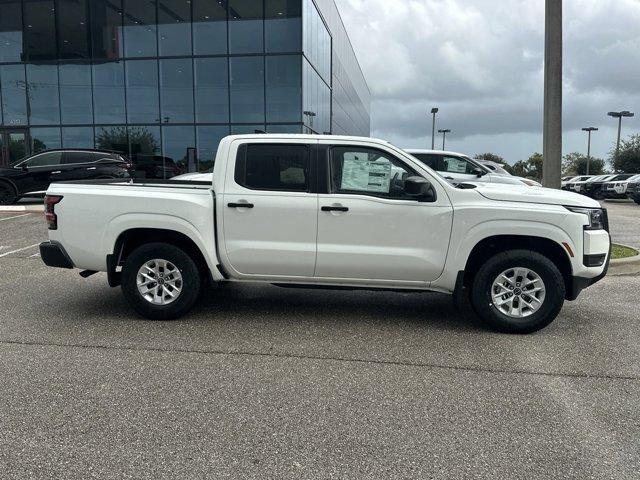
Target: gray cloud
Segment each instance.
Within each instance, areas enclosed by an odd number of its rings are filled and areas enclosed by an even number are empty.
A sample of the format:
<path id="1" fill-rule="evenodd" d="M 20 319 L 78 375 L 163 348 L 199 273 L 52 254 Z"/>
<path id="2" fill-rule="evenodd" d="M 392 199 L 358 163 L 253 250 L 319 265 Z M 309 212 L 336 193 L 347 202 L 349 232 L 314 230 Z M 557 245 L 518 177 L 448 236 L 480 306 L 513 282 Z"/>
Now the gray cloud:
<path id="1" fill-rule="evenodd" d="M 373 94 L 372 107 L 372 135 L 386 138 L 399 145 L 414 146 L 430 143 L 430 120 L 426 112 L 433 106 L 439 106 L 439 126 L 453 129 L 451 140 L 459 150 L 475 153 L 471 148 L 500 153 L 511 161 L 528 157 L 536 143 L 541 151 L 544 19 L 544 2 L 525 0 L 339 0 L 338 5 Z M 640 115 L 640 3 L 636 0 L 575 0 L 564 2 L 564 151 L 583 151 L 585 142 L 579 128 L 588 124 L 600 127 L 604 130 L 594 137 L 593 150 L 595 155 L 605 156 L 614 137 L 609 135 L 613 121 L 605 115 L 611 109 L 630 109 Z M 625 123 L 625 134 L 638 132 L 640 124 L 640 118 Z"/>

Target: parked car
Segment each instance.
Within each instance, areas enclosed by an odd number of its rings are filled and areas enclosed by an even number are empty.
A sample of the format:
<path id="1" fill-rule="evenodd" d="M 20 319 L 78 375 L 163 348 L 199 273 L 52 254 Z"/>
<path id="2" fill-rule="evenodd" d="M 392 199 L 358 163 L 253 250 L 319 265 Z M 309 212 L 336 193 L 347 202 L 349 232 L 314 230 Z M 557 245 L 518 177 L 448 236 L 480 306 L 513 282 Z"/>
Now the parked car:
<path id="1" fill-rule="evenodd" d="M 597 200 L 602 200 L 604 197 L 602 190 L 603 185 L 608 181 L 615 177 L 615 174 L 606 174 L 589 179 L 583 183 L 580 187 L 580 193 L 588 196 Z"/>
<path id="2" fill-rule="evenodd" d="M 496 331 L 528 333 L 546 326 L 557 316 L 565 300 L 574 300 L 581 290 L 603 278 L 608 267 L 610 244 L 606 211 L 593 199 L 559 190 L 492 183 L 452 183 L 408 153 L 382 140 L 345 136 L 260 134 L 225 136 L 217 151 L 212 181 L 191 182 L 132 180 L 132 185 L 93 183 L 55 183 L 49 187 L 45 201 L 50 240 L 40 245 L 41 259 L 49 266 L 81 269 L 83 278 L 103 270 L 110 286 L 119 286 L 134 309 L 146 318 L 169 319 L 183 315 L 193 307 L 207 282 L 268 282 L 279 286 L 434 291 L 453 294 L 457 301 L 468 295 L 475 312 Z"/>
<path id="3" fill-rule="evenodd" d="M 125 157 L 118 153 L 100 150 L 64 149 L 43 151 L 22 159 L 7 167 L 0 167 L 0 204 L 5 205 L 14 203 L 20 198 L 26 196 L 43 196 L 49 186 L 53 182 L 78 180 L 129 178 L 132 165 Z"/>
<path id="4" fill-rule="evenodd" d="M 440 174 L 446 179 L 453 182 L 481 182 L 500 183 L 527 186 L 542 186 L 538 181 L 515 176 L 501 174 L 492 170 L 476 160 L 474 160 L 463 154 L 455 152 L 437 150 L 405 149 L 405 151 L 413 156 L 420 161 Z"/>
<path id="5" fill-rule="evenodd" d="M 626 193 L 627 183 L 626 181 L 636 175 L 632 174 L 618 174 L 611 179 L 604 183 L 602 188 L 602 192 L 604 199 L 627 199 Z"/>
<path id="6" fill-rule="evenodd" d="M 572 190 L 578 193 L 582 193 L 586 185 L 590 183 L 605 179 L 611 175 L 600 175 L 594 176 L 589 178 L 585 180 L 581 180 L 572 182 Z"/>
<path id="7" fill-rule="evenodd" d="M 636 203 L 640 205 L 640 174 L 630 179 L 630 180 L 627 186 L 626 193 L 627 197 L 634 201 Z"/>
<path id="8" fill-rule="evenodd" d="M 563 185 L 561 180 L 561 187 L 563 190 L 574 191 L 575 186 L 578 182 L 582 182 L 594 177 L 593 175 L 584 175 L 582 176 L 576 176 L 567 181 Z"/>
<path id="9" fill-rule="evenodd" d="M 473 159 L 493 172 L 500 175 L 509 176 L 513 175 L 507 171 L 501 164 L 493 161 L 480 159 Z"/>

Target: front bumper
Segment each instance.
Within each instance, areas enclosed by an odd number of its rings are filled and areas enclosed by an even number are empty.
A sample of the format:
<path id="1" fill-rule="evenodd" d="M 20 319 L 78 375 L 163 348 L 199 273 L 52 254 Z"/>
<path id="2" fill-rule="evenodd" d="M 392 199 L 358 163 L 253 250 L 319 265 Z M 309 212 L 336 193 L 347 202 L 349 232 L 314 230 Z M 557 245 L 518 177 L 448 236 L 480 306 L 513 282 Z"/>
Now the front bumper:
<path id="1" fill-rule="evenodd" d="M 42 242 L 39 247 L 41 257 L 43 261 L 47 266 L 70 269 L 74 268 L 73 263 L 62 245 L 56 242 Z"/>
<path id="2" fill-rule="evenodd" d="M 609 240 L 609 251 L 606 257 L 606 261 L 602 272 L 595 277 L 590 278 L 578 276 L 571 276 L 571 284 L 567 290 L 566 295 L 566 300 L 575 300 L 584 289 L 600 281 L 607 273 L 611 257 L 612 245 Z"/>

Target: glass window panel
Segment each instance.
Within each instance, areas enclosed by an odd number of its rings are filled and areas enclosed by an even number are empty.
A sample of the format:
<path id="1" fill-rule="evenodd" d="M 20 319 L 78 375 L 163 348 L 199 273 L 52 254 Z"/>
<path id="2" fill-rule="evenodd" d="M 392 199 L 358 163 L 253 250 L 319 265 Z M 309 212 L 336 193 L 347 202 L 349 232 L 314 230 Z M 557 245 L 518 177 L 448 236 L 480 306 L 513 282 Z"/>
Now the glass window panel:
<path id="1" fill-rule="evenodd" d="M 96 123 L 125 123 L 124 86 L 123 62 L 110 62 L 106 63 L 93 65 L 93 80 L 94 114 Z"/>
<path id="2" fill-rule="evenodd" d="M 52 19 L 55 13 L 54 0 L 24 0 L 24 21 L 27 56 L 29 60 L 51 60 L 57 58 L 56 43 L 56 30 L 55 23 Z"/>
<path id="3" fill-rule="evenodd" d="M 0 62 L 13 62 L 22 61 L 23 49 L 23 43 L 22 6 L 20 0 L 0 0 L 0 30 Z"/>
<path id="4" fill-rule="evenodd" d="M 219 54 L 227 53 L 227 9 L 226 0 L 192 0 L 193 6 L 193 32 L 194 52 L 196 55 Z"/>
<path id="5" fill-rule="evenodd" d="M 265 48 L 267 52 L 290 52 L 301 51 L 302 45 L 301 30 L 302 32 L 302 4 L 301 0 L 271 0 L 265 3 Z"/>
<path id="6" fill-rule="evenodd" d="M 164 169 L 164 162 L 161 153 L 160 130 L 160 126 L 128 126 L 129 155 L 134 166 L 133 176 L 139 178 L 165 178 Z"/>
<path id="7" fill-rule="evenodd" d="M 30 128 L 31 143 L 32 147 L 31 149 L 32 153 L 36 153 L 40 151 L 51 149 L 61 148 L 61 143 L 60 128 Z"/>
<path id="8" fill-rule="evenodd" d="M 89 58 L 89 43 L 87 5 L 87 0 L 58 0 L 57 7 L 58 33 L 58 38 L 60 53 L 60 58 L 66 59 L 73 58 Z"/>
<path id="9" fill-rule="evenodd" d="M 48 153 L 44 153 L 35 156 L 26 161 L 25 165 L 29 167 L 40 167 L 45 166 L 60 165 L 62 162 L 62 152 L 50 152 Z M 41 149 L 37 151 L 41 151 L 45 149 Z"/>
<path id="10" fill-rule="evenodd" d="M 91 83 L 91 66 L 88 64 L 61 64 L 59 68 L 60 84 L 61 115 L 63 124 L 89 124 L 93 123 L 92 90 Z"/>
<path id="11" fill-rule="evenodd" d="M 266 125 L 267 133 L 291 133 L 293 134 L 302 133 L 302 126 L 299 124 L 280 124 L 276 125 Z"/>
<path id="12" fill-rule="evenodd" d="M 105 150 L 112 150 L 127 154 L 128 154 L 129 150 L 127 130 L 125 126 L 95 126 L 95 148 Z"/>
<path id="13" fill-rule="evenodd" d="M 150 57 L 157 56 L 157 37 L 156 14 L 156 4 L 155 0 L 124 0 L 124 21 L 125 43 L 125 55 L 128 57 Z"/>
<path id="14" fill-rule="evenodd" d="M 295 55 L 289 56 L 280 56 L 266 57 L 266 122 L 272 122 L 301 121 L 302 86 L 301 68 L 302 62 L 300 56 Z"/>
<path id="15" fill-rule="evenodd" d="M 231 111 L 231 121 L 235 123 L 252 122 L 264 122 L 265 115 L 264 110 L 264 56 L 256 56 L 254 57 L 242 57 L 230 58 L 230 89 Z"/>
<path id="16" fill-rule="evenodd" d="M 229 24 L 229 49 L 230 53 L 254 53 L 263 52 L 263 0 L 229 0 Z"/>
<path id="17" fill-rule="evenodd" d="M 266 132 L 265 124 L 252 124 L 250 125 L 231 125 L 231 134 L 238 134 L 236 135 L 245 134 L 253 134 L 257 132 Z"/>
<path id="18" fill-rule="evenodd" d="M 158 69 L 157 60 L 135 60 L 126 62 L 126 77 L 127 119 L 128 123 L 159 123 Z"/>
<path id="19" fill-rule="evenodd" d="M 235 170 L 235 182 L 251 189 L 285 191 L 308 191 L 309 165 L 309 148 L 305 145 L 271 145 L 249 144 L 247 148 L 246 156 L 237 162 Z"/>
<path id="20" fill-rule="evenodd" d="M 0 79 L 1 83 L 0 88 L 2 96 L 2 107 L 4 124 L 9 126 L 14 125 L 23 125 L 27 124 L 27 112 L 26 91 L 25 70 L 24 65 L 4 65 L 0 67 Z"/>
<path id="21" fill-rule="evenodd" d="M 62 147 L 67 148 L 94 148 L 94 132 L 93 127 L 62 127 Z"/>
<path id="22" fill-rule="evenodd" d="M 193 90 L 193 75 L 192 71 L 193 65 L 191 59 L 172 59 L 170 60 L 160 60 L 160 66 L 161 76 L 160 80 L 161 92 L 162 123 L 169 123 L 194 122 Z"/>
<path id="23" fill-rule="evenodd" d="M 27 67 L 28 100 L 30 113 L 30 123 L 33 125 L 56 124 L 60 124 L 59 98 L 57 65 L 37 65 L 29 64 Z"/>
<path id="24" fill-rule="evenodd" d="M 160 55 L 165 56 L 192 55 L 191 34 L 191 0 L 159 0 L 158 5 L 158 27 Z"/>
<path id="25" fill-rule="evenodd" d="M 100 59 L 120 59 L 123 55 L 123 38 L 122 31 L 123 29 L 122 0 L 91 0 L 90 8 L 91 18 L 91 30 L 92 52 L 93 58 Z"/>
<path id="26" fill-rule="evenodd" d="M 221 139 L 228 135 L 229 135 L 229 126 L 196 126 L 197 145 L 198 171 L 203 172 L 211 170 L 213 167 L 217 150 Z"/>
<path id="27" fill-rule="evenodd" d="M 195 148 L 195 134 L 193 126 L 164 126 L 162 129 L 162 148 L 164 164 L 164 178 L 169 178 L 187 171 L 187 148 Z"/>
<path id="28" fill-rule="evenodd" d="M 196 122 L 225 123 L 229 123 L 229 115 L 228 62 L 227 58 L 198 58 L 194 60 L 195 64 Z"/>

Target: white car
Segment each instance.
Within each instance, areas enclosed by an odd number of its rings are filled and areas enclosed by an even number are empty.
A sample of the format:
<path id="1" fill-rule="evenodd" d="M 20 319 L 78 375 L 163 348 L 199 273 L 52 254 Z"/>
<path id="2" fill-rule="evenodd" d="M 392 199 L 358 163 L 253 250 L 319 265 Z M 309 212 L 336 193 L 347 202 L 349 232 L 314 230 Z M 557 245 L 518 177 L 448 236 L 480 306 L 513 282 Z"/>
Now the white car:
<path id="1" fill-rule="evenodd" d="M 482 182 L 499 183 L 525 186 L 542 186 L 539 182 L 521 177 L 506 175 L 494 171 L 476 160 L 474 160 L 463 154 L 455 152 L 439 150 L 411 149 L 404 149 L 413 156 L 429 167 L 436 171 L 446 179 L 455 182 Z"/>
<path id="2" fill-rule="evenodd" d="M 635 174 L 617 174 L 612 178 L 608 181 L 603 184 L 602 191 L 605 199 L 627 199 L 626 193 L 628 182 L 631 178 L 635 177 Z"/>
<path id="3" fill-rule="evenodd" d="M 543 328 L 557 316 L 565 300 L 574 300 L 582 289 L 600 280 L 607 271 L 610 244 L 606 212 L 594 199 L 558 190 L 491 183 L 451 183 L 411 155 L 385 141 L 360 137 L 313 135 L 260 134 L 225 136 L 218 148 L 212 180 L 182 182 L 167 180 L 137 179 L 126 181 L 51 184 L 45 199 L 45 215 L 49 228 L 49 241 L 40 245 L 41 259 L 49 266 L 80 269 L 83 277 L 106 271 L 109 285 L 120 286 L 131 306 L 145 318 L 174 319 L 189 312 L 210 282 L 259 282 L 291 287 L 377 289 L 452 293 L 457 301 L 468 295 L 475 312 L 491 327 L 500 331 L 525 333 Z"/>
<path id="4" fill-rule="evenodd" d="M 578 182 L 584 182 L 596 176 L 593 175 L 581 175 L 583 176 L 578 176 L 574 177 L 569 180 L 568 180 L 563 186 L 561 181 L 561 188 L 565 190 L 574 191 L 575 187 Z"/>
<path id="5" fill-rule="evenodd" d="M 583 193 L 587 184 L 594 182 L 601 181 L 605 181 L 613 175 L 606 174 L 604 175 L 600 175 L 591 177 L 584 180 L 578 180 L 574 182 L 571 182 L 571 189 L 577 193 Z M 583 177 L 578 177 L 581 178 Z"/>
<path id="6" fill-rule="evenodd" d="M 618 195 L 622 195 L 626 196 L 627 189 L 630 183 L 634 183 L 640 180 L 640 175 L 635 175 L 624 180 L 622 180 L 614 183 L 614 190 Z"/>

